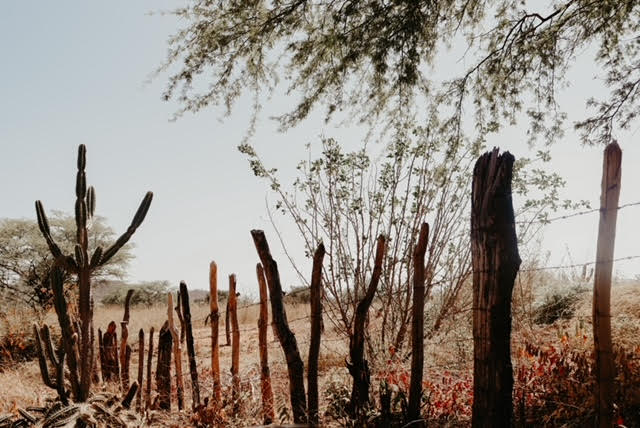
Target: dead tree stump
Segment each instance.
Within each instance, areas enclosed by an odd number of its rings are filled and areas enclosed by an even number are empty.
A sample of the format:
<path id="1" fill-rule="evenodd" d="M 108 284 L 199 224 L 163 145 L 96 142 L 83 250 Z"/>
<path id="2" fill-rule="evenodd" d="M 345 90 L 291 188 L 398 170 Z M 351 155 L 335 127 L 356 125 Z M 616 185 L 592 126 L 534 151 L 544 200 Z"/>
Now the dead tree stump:
<path id="1" fill-rule="evenodd" d="M 264 232 L 260 230 L 252 230 L 251 234 L 257 251 L 265 271 L 271 299 L 272 319 L 278 333 L 278 338 L 285 354 L 288 370 L 290 397 L 294 423 L 301 424 L 307 422 L 307 412 L 304 382 L 304 364 L 300 355 L 295 335 L 289 328 L 283 301 L 283 294 L 277 264 L 271 254 Z"/>
<path id="2" fill-rule="evenodd" d="M 157 405 L 160 410 L 171 410 L 171 364 L 172 342 L 172 335 L 169 329 L 168 321 L 166 321 L 159 332 L 158 355 L 156 370 L 156 386 L 158 393 L 158 400 Z"/>
<path id="3" fill-rule="evenodd" d="M 476 163 L 473 174 L 471 226 L 471 235 L 473 278 L 473 325 L 474 347 L 474 399 L 472 413 L 472 424 L 473 428 L 488 427 L 511 427 L 513 418 L 512 399 L 513 380 L 510 343 L 511 325 L 511 303 L 513 286 L 520 265 L 511 192 L 512 173 L 514 158 L 508 151 L 500 155 L 497 148 L 480 157 Z"/>

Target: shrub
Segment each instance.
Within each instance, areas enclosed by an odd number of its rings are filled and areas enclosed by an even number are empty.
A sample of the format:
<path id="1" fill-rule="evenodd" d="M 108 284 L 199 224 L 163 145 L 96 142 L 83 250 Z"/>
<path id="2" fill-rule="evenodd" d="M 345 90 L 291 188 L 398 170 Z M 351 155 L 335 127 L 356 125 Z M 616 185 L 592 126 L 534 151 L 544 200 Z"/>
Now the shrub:
<path id="1" fill-rule="evenodd" d="M 284 299 L 285 304 L 310 304 L 310 288 L 305 286 L 293 286 L 290 291 L 286 292 Z"/>
<path id="2" fill-rule="evenodd" d="M 583 287 L 578 286 L 574 286 L 566 290 L 556 290 L 545 295 L 543 301 L 534 310 L 534 322 L 537 324 L 551 324 L 560 319 L 568 320 L 572 318 L 576 309 L 576 305 L 581 298 L 581 294 L 587 290 Z"/>
<path id="3" fill-rule="evenodd" d="M 127 286 L 121 287 L 113 291 L 102 298 L 101 303 L 105 305 L 123 305 L 125 300 L 128 289 L 133 289 L 134 292 L 131 298 L 131 305 L 142 305 L 151 306 L 157 303 L 162 303 L 166 302 L 167 294 L 170 290 L 170 286 L 168 281 L 151 281 Z"/>

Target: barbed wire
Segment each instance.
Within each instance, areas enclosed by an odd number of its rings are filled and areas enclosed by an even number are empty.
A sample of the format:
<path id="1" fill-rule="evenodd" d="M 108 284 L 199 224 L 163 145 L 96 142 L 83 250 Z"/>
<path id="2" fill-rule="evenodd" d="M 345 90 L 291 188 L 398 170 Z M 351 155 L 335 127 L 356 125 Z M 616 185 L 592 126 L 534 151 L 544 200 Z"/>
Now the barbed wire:
<path id="1" fill-rule="evenodd" d="M 590 214 L 601 211 L 601 208 L 594 208 L 575 212 L 559 216 L 548 218 L 535 219 L 528 221 L 516 221 L 515 224 L 529 224 L 542 223 L 546 224 L 557 221 Z M 626 203 L 614 208 L 618 211 L 629 207 L 640 206 L 640 201 L 635 201 L 637 202 Z"/>

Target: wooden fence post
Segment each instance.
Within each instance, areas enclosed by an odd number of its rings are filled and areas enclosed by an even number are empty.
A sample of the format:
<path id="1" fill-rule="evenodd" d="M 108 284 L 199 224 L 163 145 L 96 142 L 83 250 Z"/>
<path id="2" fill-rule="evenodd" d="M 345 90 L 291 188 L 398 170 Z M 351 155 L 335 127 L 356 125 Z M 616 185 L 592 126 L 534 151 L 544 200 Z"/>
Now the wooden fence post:
<path id="1" fill-rule="evenodd" d="M 412 337 L 411 374 L 409 391 L 408 416 L 407 423 L 421 419 L 420 411 L 422 395 L 422 387 L 424 356 L 424 310 L 425 288 L 425 255 L 428 242 L 429 228 L 428 223 L 423 223 L 420 230 L 418 240 L 413 255 L 413 296 L 412 319 Z"/>
<path id="2" fill-rule="evenodd" d="M 283 300 L 283 294 L 277 264 L 272 256 L 263 230 L 252 230 L 251 234 L 257 251 L 265 271 L 271 299 L 272 319 L 278 333 L 278 338 L 285 354 L 287 363 L 289 383 L 290 397 L 294 423 L 299 424 L 307 423 L 307 412 L 304 382 L 304 364 L 301 358 L 295 336 L 288 326 Z"/>
<path id="3" fill-rule="evenodd" d="M 613 142 L 605 148 L 604 153 L 601 187 L 600 212 L 593 298 L 593 325 L 594 347 L 596 359 L 596 403 L 598 422 L 599 427 L 612 427 L 614 416 L 613 411 L 615 370 L 612 347 L 610 301 L 612 274 L 616 227 L 621 180 L 621 164 L 622 152 L 617 143 Z"/>
<path id="4" fill-rule="evenodd" d="M 108 326 L 106 331 L 103 336 L 103 347 L 104 355 L 102 359 L 104 360 L 103 375 L 103 381 L 119 381 L 119 370 L 118 351 L 116 325 L 115 321 L 111 321 Z"/>
<path id="5" fill-rule="evenodd" d="M 173 344 L 174 361 L 176 374 L 176 388 L 179 410 L 182 410 L 184 405 L 184 391 L 182 369 L 180 339 L 179 335 L 174 323 L 173 314 L 174 309 L 173 302 L 173 292 L 167 292 L 168 306 L 168 311 L 167 309 L 168 316 L 169 330 L 172 336 Z"/>
<path id="6" fill-rule="evenodd" d="M 232 383 L 232 407 L 234 417 L 237 417 L 240 409 L 240 389 L 239 366 L 240 336 L 237 312 L 236 276 L 233 274 L 229 276 L 229 308 L 232 332 L 232 363 L 231 367 Z"/>
<path id="7" fill-rule="evenodd" d="M 172 336 L 169 328 L 168 321 L 165 321 L 159 333 L 158 354 L 156 369 L 156 386 L 158 393 L 158 408 L 162 410 L 170 410 L 171 406 L 171 364 L 172 342 Z"/>
<path id="8" fill-rule="evenodd" d="M 510 345 L 511 323 L 511 301 L 514 282 L 521 262 L 518 252 L 514 213 L 511 195 L 511 186 L 514 158 L 508 151 L 500 155 L 497 148 L 479 157 L 474 168 L 472 190 L 471 235 L 473 277 L 473 326 L 474 348 L 474 399 L 472 411 L 472 424 L 473 428 L 488 427 L 511 427 L 513 418 L 512 398 L 513 380 Z"/>
<path id="9" fill-rule="evenodd" d="M 182 280 L 180 284 L 180 289 L 182 308 L 182 312 L 186 327 L 186 338 L 190 372 L 192 389 L 192 409 L 195 409 L 200 406 L 200 398 L 198 376 L 195 354 L 193 333 L 191 317 L 189 297 L 186 283 Z"/>
<path id="10" fill-rule="evenodd" d="M 127 358 L 128 354 L 130 357 L 131 350 L 127 343 L 128 339 L 128 324 L 130 317 L 130 303 L 134 290 L 130 289 L 127 292 L 124 305 L 124 312 L 123 319 L 121 323 L 121 332 L 120 355 L 121 379 L 123 392 L 129 391 L 129 364 Z"/>
<path id="11" fill-rule="evenodd" d="M 321 242 L 314 253 L 310 289 L 311 324 L 309 352 L 308 357 L 307 390 L 308 403 L 309 423 L 315 426 L 319 424 L 318 405 L 318 363 L 320 348 L 322 325 L 322 266 L 325 253 L 325 247 Z"/>
<path id="12" fill-rule="evenodd" d="M 211 365 L 213 385 L 213 397 L 216 407 L 221 406 L 222 397 L 221 394 L 220 368 L 219 359 L 219 314 L 218 303 L 217 280 L 217 267 L 216 263 L 212 261 L 210 265 L 210 296 L 209 300 L 210 306 L 211 338 Z"/>
<path id="13" fill-rule="evenodd" d="M 259 262 L 256 267 L 256 271 L 258 280 L 260 297 L 260 310 L 258 324 L 259 336 L 259 346 L 261 373 L 261 389 L 263 416 L 263 424 L 268 425 L 274 422 L 275 418 L 273 393 L 270 372 L 268 362 L 267 332 L 268 322 L 268 304 L 267 285 L 262 266 Z"/>
<path id="14" fill-rule="evenodd" d="M 141 328 L 139 331 L 138 354 L 138 374 L 137 383 L 138 385 L 136 401 L 136 410 L 142 413 L 142 394 L 143 384 L 144 362 L 144 356 L 145 358 L 144 349 L 144 330 Z"/>
<path id="15" fill-rule="evenodd" d="M 227 297 L 225 312 L 225 329 L 226 345 L 224 346 L 230 346 L 231 344 L 231 331 L 230 324 L 229 303 L 229 294 Z"/>
<path id="16" fill-rule="evenodd" d="M 149 345 L 147 363 L 147 379 L 146 392 L 145 409 L 150 409 L 151 405 L 151 391 L 152 365 L 153 345 L 154 327 L 152 326 L 150 330 L 149 339 Z"/>
<path id="17" fill-rule="evenodd" d="M 349 357 L 350 361 L 347 362 L 347 367 L 353 379 L 351 398 L 349 405 L 349 411 L 353 417 L 357 417 L 369 401 L 370 372 L 367 361 L 364 356 L 365 336 L 365 324 L 369 308 L 373 300 L 382 272 L 382 265 L 386 251 L 386 236 L 380 235 L 377 240 L 376 251 L 373 270 L 371 279 L 365 294 L 358 303 L 356 308 L 353 325 L 353 331 L 350 337 L 349 352 Z"/>

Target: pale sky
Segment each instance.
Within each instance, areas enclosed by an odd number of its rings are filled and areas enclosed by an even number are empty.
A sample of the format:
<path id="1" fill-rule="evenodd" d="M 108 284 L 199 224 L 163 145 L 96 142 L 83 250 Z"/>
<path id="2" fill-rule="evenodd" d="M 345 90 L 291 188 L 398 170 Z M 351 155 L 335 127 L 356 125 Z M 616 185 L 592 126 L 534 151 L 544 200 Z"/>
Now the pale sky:
<path id="1" fill-rule="evenodd" d="M 182 278 L 192 288 L 208 288 L 208 263 L 214 259 L 219 265 L 219 285 L 226 288 L 227 274 L 237 273 L 240 292 L 256 295 L 255 266 L 258 259 L 248 230 L 263 227 L 282 271 L 283 285 L 297 283 L 270 224 L 265 209 L 266 184 L 255 179 L 245 159 L 237 150 L 248 124 L 250 103 L 243 98 L 230 117 L 221 119 L 220 109 L 210 108 L 172 123 L 169 119 L 179 106 L 160 100 L 167 79 L 164 74 L 149 83 L 150 74 L 165 59 L 168 38 L 181 25 L 175 17 L 148 13 L 172 8 L 178 1 L 144 1 L 130 2 L 41 2 L 25 1 L 4 3 L 0 20 L 0 142 L 2 165 L 0 169 L 0 217 L 35 219 L 34 201 L 41 198 L 46 210 L 73 212 L 76 152 L 78 144 L 87 144 L 87 181 L 97 189 L 97 214 L 104 216 L 117 233 L 124 232 L 146 190 L 152 190 L 155 196 L 146 220 L 134 236 L 135 247 L 129 280 L 168 279 L 175 287 Z M 320 134 L 357 144 L 362 130 L 325 125 L 317 114 L 286 134 L 278 133 L 275 125 L 264 116 L 251 142 L 269 165 L 281 169 L 286 184 L 299 160 L 305 157 L 305 143 L 318 144 Z M 553 167 L 569 181 L 562 196 L 591 201 L 593 208 L 598 206 L 603 149 L 582 147 L 570 126 L 565 138 L 552 149 Z M 592 214 L 546 227 L 542 249 L 552 251 L 552 262 L 562 263 L 594 260 L 598 216 Z M 581 119 L 586 96 L 603 94 L 600 83 L 592 80 L 593 66 L 587 54 L 575 65 L 573 85 L 560 98 L 571 119 Z M 621 203 L 639 201 L 640 124 L 617 137 L 623 150 L 623 180 Z M 616 257 L 639 255 L 637 218 L 640 206 L 619 211 Z M 525 124 L 489 138 L 489 144 L 518 155 L 526 155 Z M 265 112 L 284 112 L 292 102 L 280 95 L 267 103 Z M 628 277 L 640 273 L 640 262 L 617 263 L 616 268 Z M 284 218 L 278 218 L 294 249 L 302 249 Z M 566 247 L 572 258 L 568 261 Z"/>

